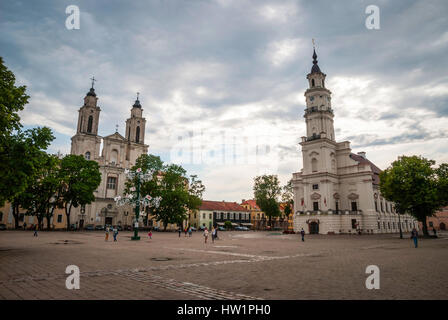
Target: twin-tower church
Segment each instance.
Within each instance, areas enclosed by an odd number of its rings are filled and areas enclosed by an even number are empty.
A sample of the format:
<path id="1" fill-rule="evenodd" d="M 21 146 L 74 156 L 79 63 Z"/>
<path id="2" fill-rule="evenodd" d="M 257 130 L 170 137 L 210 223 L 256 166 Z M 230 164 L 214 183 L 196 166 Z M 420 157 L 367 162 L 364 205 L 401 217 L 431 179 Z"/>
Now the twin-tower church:
<path id="1" fill-rule="evenodd" d="M 409 231 L 418 224 L 413 218 L 407 215 L 402 216 L 400 221 L 392 203 L 384 200 L 379 191 L 379 177 L 380 169 L 367 159 L 365 152 L 351 153 L 350 141 L 336 142 L 334 126 L 334 114 L 331 101 L 331 93 L 324 84 L 326 76 L 319 68 L 316 54 L 314 50 L 312 71 L 307 75 L 309 88 L 305 91 L 306 107 L 304 116 L 306 123 L 306 136 L 302 137 L 303 169 L 292 177 L 294 196 L 294 230 L 299 232 L 302 228 L 308 233 L 354 233 L 360 230 L 364 233 L 387 233 L 398 232 L 400 223 L 404 231 Z M 103 138 L 97 134 L 101 109 L 98 105 L 98 100 L 92 83 L 92 87 L 85 97 L 83 106 L 79 110 L 77 132 L 72 138 L 71 153 L 79 155 L 98 162 L 102 176 L 101 183 L 95 193 L 96 200 L 92 204 L 74 210 L 72 223 L 77 223 L 79 227 L 89 224 L 131 225 L 134 221 L 134 211 L 129 207 L 116 207 L 114 200 L 115 196 L 122 195 L 126 179 L 124 170 L 132 167 L 139 156 L 148 152 L 148 147 L 145 143 L 145 127 L 146 123 L 138 96 L 130 111 L 130 116 L 126 121 L 125 137 L 116 132 Z"/>

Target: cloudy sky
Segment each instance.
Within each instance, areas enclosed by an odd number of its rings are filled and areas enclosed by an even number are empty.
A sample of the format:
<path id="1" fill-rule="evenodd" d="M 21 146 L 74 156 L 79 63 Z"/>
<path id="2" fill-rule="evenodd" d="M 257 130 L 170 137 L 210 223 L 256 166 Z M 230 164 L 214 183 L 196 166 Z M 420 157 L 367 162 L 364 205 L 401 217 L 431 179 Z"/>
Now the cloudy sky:
<path id="1" fill-rule="evenodd" d="M 192 174 L 198 174 L 206 186 L 205 199 L 236 201 L 252 197 L 253 176 L 263 173 L 279 174 L 283 184 L 302 167 L 299 140 L 305 133 L 304 118 L 306 79 L 312 64 L 312 38 L 316 39 L 319 66 L 327 76 L 326 86 L 331 90 L 337 141 L 350 140 L 353 152 L 366 151 L 368 158 L 384 169 L 400 155 L 423 155 L 439 162 L 448 162 L 448 4 L 446 0 L 404 1 L 353 0 L 347 1 L 256 1 L 236 0 L 96 1 L 56 0 L 20 1 L 0 1 L 0 54 L 9 68 L 16 74 L 18 83 L 27 85 L 31 99 L 21 117 L 26 127 L 47 125 L 53 129 L 57 138 L 50 147 L 51 152 L 70 152 L 70 137 L 75 134 L 78 111 L 89 88 L 92 75 L 98 80 L 95 85 L 101 109 L 99 134 L 104 136 L 115 132 L 115 125 L 124 136 L 125 121 L 138 91 L 147 121 L 146 140 L 152 154 L 160 155 L 164 161 L 181 163 Z M 373 4 L 380 8 L 380 30 L 366 29 L 366 7 Z M 65 26 L 68 5 L 77 5 L 80 10 L 80 30 L 68 30 Z"/>

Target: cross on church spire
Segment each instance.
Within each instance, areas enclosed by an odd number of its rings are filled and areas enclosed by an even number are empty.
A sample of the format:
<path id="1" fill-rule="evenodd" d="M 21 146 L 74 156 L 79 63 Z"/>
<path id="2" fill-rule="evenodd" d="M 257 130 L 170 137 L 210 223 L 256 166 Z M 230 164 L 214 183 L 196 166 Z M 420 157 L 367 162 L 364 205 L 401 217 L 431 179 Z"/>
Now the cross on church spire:
<path id="1" fill-rule="evenodd" d="M 91 87 L 93 90 L 94 86 L 94 82 L 97 81 L 94 77 L 94 76 L 91 78 L 89 79 L 92 80 L 92 87 Z"/>

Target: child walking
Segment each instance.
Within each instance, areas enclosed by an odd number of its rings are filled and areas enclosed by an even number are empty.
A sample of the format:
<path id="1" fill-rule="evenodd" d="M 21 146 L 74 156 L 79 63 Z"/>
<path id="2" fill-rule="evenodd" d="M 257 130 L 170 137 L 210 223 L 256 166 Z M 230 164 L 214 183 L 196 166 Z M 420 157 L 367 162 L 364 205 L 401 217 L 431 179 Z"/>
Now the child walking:
<path id="1" fill-rule="evenodd" d="M 148 235 L 150 240 L 151 238 L 152 240 L 152 232 L 150 229 Z"/>
<path id="2" fill-rule="evenodd" d="M 109 227 L 107 226 L 105 230 L 105 241 L 108 241 L 109 235 Z"/>

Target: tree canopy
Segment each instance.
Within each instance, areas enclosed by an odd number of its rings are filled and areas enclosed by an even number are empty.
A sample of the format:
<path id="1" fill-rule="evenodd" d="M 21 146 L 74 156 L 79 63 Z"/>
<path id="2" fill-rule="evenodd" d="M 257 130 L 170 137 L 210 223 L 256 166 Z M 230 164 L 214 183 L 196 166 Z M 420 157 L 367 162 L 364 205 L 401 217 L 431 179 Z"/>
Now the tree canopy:
<path id="1" fill-rule="evenodd" d="M 188 177 L 185 169 L 178 165 L 174 164 L 164 164 L 160 157 L 152 155 L 144 154 L 138 158 L 135 165 L 131 170 L 136 170 L 140 167 L 144 173 L 153 171 L 153 179 L 142 183 L 140 188 L 141 196 L 161 197 L 159 208 L 150 208 L 149 212 L 158 221 L 162 221 L 165 229 L 169 223 L 174 223 L 181 224 L 188 216 L 189 211 L 198 209 L 202 202 L 201 198 L 205 188 L 200 180 L 194 175 Z M 136 179 L 127 182 L 125 192 L 130 193 L 131 187 L 133 191 L 136 186 Z"/>
<path id="2" fill-rule="evenodd" d="M 59 172 L 62 185 L 60 195 L 60 199 L 65 210 L 67 218 L 67 230 L 70 230 L 70 216 L 72 207 L 76 207 L 89 204 L 95 200 L 95 196 L 94 193 L 100 184 L 101 180 L 101 175 L 98 163 L 92 160 L 87 160 L 81 155 L 67 155 L 62 159 Z"/>
<path id="3" fill-rule="evenodd" d="M 278 176 L 274 175 L 262 175 L 254 178 L 254 197 L 257 204 L 260 208 L 269 218 L 270 225 L 272 221 L 272 217 L 277 217 L 281 215 L 281 212 L 279 206 L 279 198 L 282 193 L 282 188 L 279 181 Z"/>
<path id="4" fill-rule="evenodd" d="M 422 222 L 424 235 L 428 235 L 426 220 L 427 217 L 432 215 L 443 206 L 448 205 L 448 164 L 441 164 L 438 168 L 434 168 L 435 161 L 419 156 L 402 156 L 398 160 L 394 161 L 390 167 L 380 173 L 380 189 L 381 193 L 387 200 L 395 202 L 397 211 L 401 213 L 407 212 L 413 216 L 419 221 Z"/>

